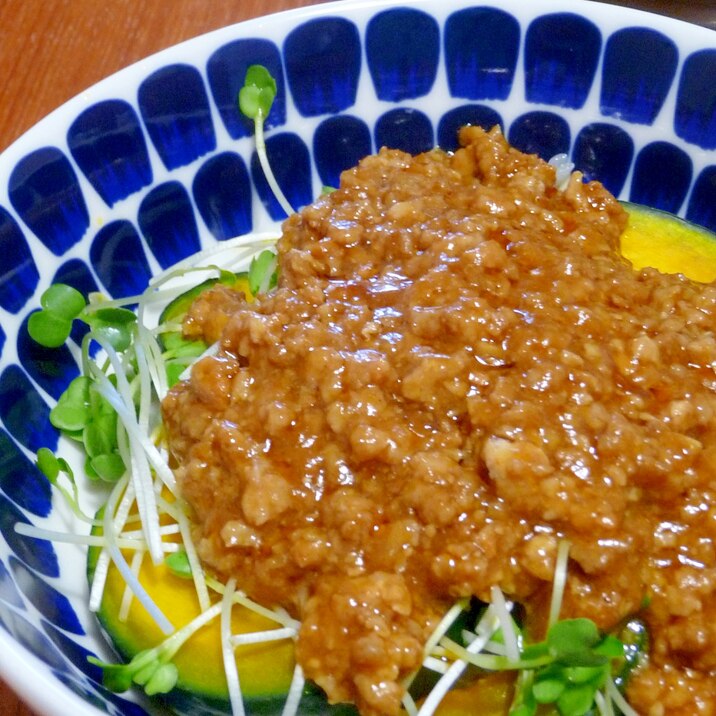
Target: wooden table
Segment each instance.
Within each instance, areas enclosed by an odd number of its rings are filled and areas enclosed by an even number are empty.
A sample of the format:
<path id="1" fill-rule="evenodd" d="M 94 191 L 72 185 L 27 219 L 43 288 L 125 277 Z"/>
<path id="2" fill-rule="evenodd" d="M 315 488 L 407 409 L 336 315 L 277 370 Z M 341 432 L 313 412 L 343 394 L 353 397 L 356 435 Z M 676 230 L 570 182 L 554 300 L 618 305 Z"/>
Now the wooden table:
<path id="1" fill-rule="evenodd" d="M 314 4 L 319 0 L 0 0 L 0 151 L 56 107 L 110 74 L 138 60 L 181 41 L 226 25 L 273 12 Z M 32 711 L 26 707 L 8 686 L 0 680 L 0 716 L 32 716 Z"/>
<path id="2" fill-rule="evenodd" d="M 0 107 L 0 151 L 54 108 L 104 77 L 141 58 L 183 40 L 219 27 L 263 14 L 312 4 L 321 0 L 141 0 L 0 0 L 0 84 L 2 88 Z M 716 29 L 716 3 L 712 0 L 606 0 L 615 4 L 623 4 L 681 17 Z M 0 681 L 0 716 L 31 716 L 32 712 L 19 700 L 7 685 Z"/>

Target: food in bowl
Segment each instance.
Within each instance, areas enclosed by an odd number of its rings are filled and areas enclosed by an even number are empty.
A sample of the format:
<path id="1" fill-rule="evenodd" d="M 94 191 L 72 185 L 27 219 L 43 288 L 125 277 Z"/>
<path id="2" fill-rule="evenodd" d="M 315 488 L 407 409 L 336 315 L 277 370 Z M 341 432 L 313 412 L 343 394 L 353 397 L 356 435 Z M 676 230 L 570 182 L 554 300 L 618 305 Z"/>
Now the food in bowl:
<path id="1" fill-rule="evenodd" d="M 462 130 L 463 148 L 451 155 L 438 150 L 416 157 L 387 149 L 344 174 L 339 188 L 289 218 L 278 243 L 279 287 L 257 298 L 219 283 L 197 298 L 184 320 L 185 337 L 218 344 L 218 352 L 201 358 L 163 401 L 164 427 L 181 498 L 190 504 L 198 553 L 210 570 L 228 580 L 223 601 L 231 600 L 234 584 L 297 632 L 296 657 L 303 673 L 337 702 L 355 702 L 362 714 L 394 714 L 406 703 L 406 684 L 426 660 L 425 647 L 437 631 L 440 648 L 428 657 L 431 667 L 448 672 L 453 661 L 465 667 L 487 609 L 503 612 L 485 664 L 514 660 L 513 650 L 548 635 L 557 615 L 579 625 L 582 616 L 611 633 L 636 615 L 649 627 L 650 658 L 632 676 L 627 692 L 635 710 L 647 713 L 661 703 L 711 704 L 713 687 L 707 571 L 713 567 L 708 519 L 713 440 L 714 286 L 649 270 L 635 271 L 618 253 L 627 214 L 607 191 L 575 174 L 563 190 L 557 187 L 552 166 L 508 147 L 498 131 Z M 463 647 L 442 634 L 470 596 L 490 605 L 465 627 Z M 531 708 L 520 681 L 501 683 L 501 708 Z M 602 671 L 585 711 L 609 693 L 620 703 L 611 675 Z M 512 623 L 503 594 L 523 607 L 519 629 Z M 481 698 L 469 686 L 467 714 Z M 428 694 L 422 714 L 436 707 Z"/>
<path id="2" fill-rule="evenodd" d="M 561 193 L 547 164 L 507 148 L 501 137 L 466 129 L 462 148 L 452 156 L 436 151 L 417 158 L 386 151 L 343 176 L 340 189 L 288 219 L 278 245 L 281 283 L 273 295 L 227 312 L 218 355 L 204 358 L 164 402 L 164 418 L 182 492 L 196 512 L 201 556 L 215 571 L 239 577 L 245 590 L 267 603 L 279 603 L 302 619 L 296 653 L 306 675 L 325 689 L 332 701 L 355 701 L 364 713 L 396 713 L 402 696 L 401 680 L 422 663 L 424 642 L 454 600 L 474 594 L 487 602 L 494 584 L 526 608 L 527 631 L 541 633 L 559 539 L 570 540 L 572 564 L 562 607 L 568 616 L 587 616 L 607 630 L 642 610 L 652 634 L 652 661 L 633 687 L 637 709 L 647 711 L 676 678 L 702 690 L 710 665 L 708 587 L 698 577 L 709 560 L 702 506 L 711 468 L 714 398 L 708 377 L 714 359 L 714 288 L 652 271 L 635 272 L 617 253 L 626 215 L 598 184 L 583 185 L 577 174 Z M 223 291 L 190 317 L 192 327 L 207 327 L 211 342 L 223 304 Z"/>

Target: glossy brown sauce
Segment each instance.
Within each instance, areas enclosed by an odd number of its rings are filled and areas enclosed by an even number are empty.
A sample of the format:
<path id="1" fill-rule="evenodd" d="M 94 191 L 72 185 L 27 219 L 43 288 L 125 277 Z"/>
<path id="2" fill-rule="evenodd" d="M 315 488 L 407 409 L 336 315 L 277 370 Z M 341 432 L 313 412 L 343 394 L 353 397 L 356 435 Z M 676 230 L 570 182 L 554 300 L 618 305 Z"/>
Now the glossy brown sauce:
<path id="1" fill-rule="evenodd" d="M 716 714 L 716 507 L 716 288 L 648 270 L 634 272 L 617 250 L 626 215 L 602 186 L 574 176 L 564 193 L 556 190 L 551 166 L 509 148 L 499 133 L 470 128 L 460 134 L 464 148 L 450 156 L 438 150 L 416 157 L 385 149 L 342 176 L 341 188 L 286 220 L 279 246 L 280 281 L 278 290 L 250 305 L 218 291 L 195 307 L 188 321 L 193 331 L 215 333 L 224 324 L 218 356 L 203 358 L 164 402 L 164 416 L 183 494 L 195 510 L 200 555 L 215 571 L 236 576 L 242 589 L 267 604 L 282 604 L 303 621 L 296 654 L 306 673 L 335 701 L 354 700 L 363 714 L 394 714 L 400 709 L 402 678 L 422 662 L 422 644 L 453 599 L 471 594 L 486 599 L 493 584 L 526 606 L 536 630 L 550 591 L 556 546 L 563 536 L 573 543 L 563 615 L 586 615 L 606 629 L 643 607 L 653 637 L 650 661 L 631 684 L 630 698 L 640 714 Z"/>

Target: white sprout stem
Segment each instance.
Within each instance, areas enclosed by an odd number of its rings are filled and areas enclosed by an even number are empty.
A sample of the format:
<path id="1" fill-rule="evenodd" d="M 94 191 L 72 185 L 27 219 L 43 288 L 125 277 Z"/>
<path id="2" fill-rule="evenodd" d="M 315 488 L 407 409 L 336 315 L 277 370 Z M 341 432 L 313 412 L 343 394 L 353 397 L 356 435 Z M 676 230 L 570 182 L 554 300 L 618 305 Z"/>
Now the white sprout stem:
<path id="1" fill-rule="evenodd" d="M 281 619 L 280 623 L 288 625 L 292 625 L 298 630 L 302 624 L 298 621 L 293 619 L 285 608 L 277 605 L 274 609 L 274 614 L 280 615 Z"/>
<path id="2" fill-rule="evenodd" d="M 300 703 L 302 698 L 305 679 L 302 669 L 297 663 L 294 668 L 292 679 L 284 705 L 281 716 L 297 716 Z"/>
<path id="3" fill-rule="evenodd" d="M 121 494 L 127 484 L 127 479 L 123 478 L 117 482 L 108 499 L 105 509 L 103 529 L 107 542 L 106 548 L 112 560 L 127 584 L 161 630 L 166 634 L 170 634 L 174 631 L 174 627 L 161 610 L 154 602 L 134 574 L 114 541 L 115 535 L 115 528 L 113 522 L 113 514 L 119 502 Z"/>
<path id="4" fill-rule="evenodd" d="M 530 670 L 522 670 L 517 673 L 513 689 L 513 697 L 509 709 L 510 712 L 519 707 L 524 701 L 524 695 L 529 693 L 532 689 L 534 682 L 534 671 Z"/>
<path id="5" fill-rule="evenodd" d="M 168 384 L 165 368 L 162 361 L 160 348 L 156 338 L 144 323 L 144 308 L 141 304 L 138 308 L 137 331 L 134 348 L 140 374 L 146 369 L 155 393 L 160 401 L 165 396 L 168 390 Z M 151 407 L 151 394 L 147 393 L 147 404 Z M 147 421 L 149 416 L 147 412 Z"/>
<path id="6" fill-rule="evenodd" d="M 605 698 L 601 691 L 597 691 L 595 694 L 595 703 L 599 712 L 600 716 L 615 716 L 614 711 L 612 705 L 612 700 L 609 698 Z"/>
<path id="7" fill-rule="evenodd" d="M 466 601 L 460 600 L 454 604 L 442 618 L 426 642 L 424 649 L 424 655 L 429 655 L 445 634 L 455 620 L 466 607 Z"/>
<path id="8" fill-rule="evenodd" d="M 239 249 L 245 249 L 231 262 L 222 260 L 221 265 L 225 267 L 242 263 L 249 257 L 263 248 L 275 245 L 279 237 L 273 232 L 264 232 L 245 235 L 217 243 L 178 262 L 150 280 L 147 292 L 151 292 L 161 285 L 173 279 L 181 276 L 184 271 L 195 269 L 217 270 L 212 266 L 198 266 L 207 260 L 217 256 L 224 252 L 235 251 Z M 169 296 L 176 296 L 176 291 L 167 291 Z M 156 298 L 159 294 L 154 293 L 152 297 Z"/>
<path id="9" fill-rule="evenodd" d="M 234 648 L 231 641 L 231 619 L 236 580 L 232 577 L 227 583 L 221 602 L 221 643 L 224 667 L 227 683 L 232 714 L 234 716 L 245 716 L 245 709 L 243 701 L 238 670 L 234 653 Z"/>
<path id="10" fill-rule="evenodd" d="M 177 365 L 181 365 L 187 368 L 192 368 L 195 363 L 208 355 L 215 355 L 217 351 L 215 350 L 212 352 L 207 351 L 198 356 L 187 355 L 181 356 L 176 356 L 172 357 L 172 361 Z M 185 380 L 184 375 L 191 375 L 185 370 L 180 376 L 180 380 Z M 214 344 L 212 345 L 216 346 L 219 344 Z"/>
<path id="11" fill-rule="evenodd" d="M 455 661 L 438 681 L 428 695 L 418 712 L 418 716 L 431 716 L 442 700 L 467 667 L 467 661 Z M 493 634 L 500 626 L 499 620 L 495 615 L 494 608 L 490 604 L 477 627 L 478 636 L 466 649 L 467 653 L 476 654 L 482 650 Z"/>
<path id="12" fill-rule="evenodd" d="M 639 716 L 638 712 L 629 705 L 625 698 L 619 690 L 611 677 L 608 677 L 606 684 L 606 693 L 611 699 L 624 716 Z"/>
<path id="13" fill-rule="evenodd" d="M 109 308 L 123 308 L 136 304 L 148 307 L 156 305 L 162 307 L 178 295 L 182 289 L 176 288 L 171 288 L 163 290 L 153 289 L 154 282 L 170 272 L 176 271 L 176 277 L 182 276 L 189 272 L 202 271 L 216 273 L 217 268 L 212 266 L 189 267 L 178 271 L 173 267 L 166 269 L 164 273 L 157 276 L 150 280 L 149 287 L 141 294 L 115 299 L 108 299 L 102 295 L 99 300 L 92 300 L 88 305 L 86 311 L 91 312 Z M 183 263 L 187 263 L 186 259 Z"/>
<path id="14" fill-rule="evenodd" d="M 125 466 L 132 464 L 132 455 L 131 442 L 125 426 L 121 420 L 117 420 L 117 446 L 119 454 Z M 129 487 L 131 491 L 131 496 L 126 493 L 120 508 L 121 510 L 123 506 L 122 514 L 125 520 L 128 518 L 131 507 L 134 505 L 134 486 L 130 480 Z M 138 513 L 137 518 L 139 521 L 140 529 L 142 528 L 141 517 Z M 124 522 L 117 528 L 117 532 L 124 528 Z"/>
<path id="15" fill-rule="evenodd" d="M 491 639 L 485 646 L 485 650 L 497 655 L 501 656 L 508 657 L 507 650 L 504 644 L 495 641 Z"/>
<path id="16" fill-rule="evenodd" d="M 285 611 L 280 609 L 272 610 L 255 602 L 239 591 L 235 591 L 232 598 L 234 603 L 243 606 L 253 612 L 274 621 L 283 626 L 292 628 L 297 631 L 300 629 L 300 622 L 290 617 Z M 214 578 L 207 576 L 206 580 L 209 587 L 218 593 L 224 595 L 226 590 L 226 586 Z"/>
<path id="17" fill-rule="evenodd" d="M 571 545 L 569 541 L 565 540 L 561 540 L 558 545 L 553 582 L 553 586 L 550 605 L 548 621 L 548 629 L 552 627 L 559 619 L 566 584 L 569 553 Z"/>
<path id="18" fill-rule="evenodd" d="M 514 623 L 507 603 L 501 590 L 498 586 L 493 585 L 491 589 L 491 602 L 500 621 L 504 642 L 507 657 L 512 661 L 518 662 L 520 655 L 519 644 L 519 640 L 514 627 Z"/>
<path id="19" fill-rule="evenodd" d="M 94 613 L 99 611 L 103 597 L 109 568 L 111 561 L 107 548 L 103 548 L 98 557 L 95 567 L 90 591 L 89 606 L 89 610 Z"/>
<path id="20" fill-rule="evenodd" d="M 263 276 L 259 286 L 258 285 L 257 293 L 264 293 L 268 292 L 271 282 L 273 276 L 276 270 L 278 263 L 277 257 L 275 255 L 266 269 Z"/>
<path id="21" fill-rule="evenodd" d="M 137 416 L 137 420 L 139 427 L 143 434 L 150 435 L 149 423 L 150 413 L 152 402 L 152 394 L 151 390 L 152 380 L 151 372 L 145 351 L 139 336 L 139 326 L 137 326 L 137 334 L 134 341 L 135 357 L 139 382 L 139 406 Z M 120 379 L 118 375 L 117 380 L 119 385 Z"/>
<path id="22" fill-rule="evenodd" d="M 50 530 L 25 523 L 17 522 L 14 530 L 19 534 L 56 543 L 77 544 L 89 547 L 105 547 L 107 542 L 103 535 L 86 535 Z M 115 541 L 120 549 L 135 550 L 142 550 L 146 548 L 146 543 L 141 536 L 129 536 L 123 533 Z M 181 545 L 176 543 L 162 543 L 162 548 L 165 553 L 177 552 Z"/>
<path id="23" fill-rule="evenodd" d="M 402 702 L 404 709 L 409 716 L 417 716 L 418 710 L 414 700 L 412 696 L 409 692 L 405 691 L 402 698 Z"/>
<path id="24" fill-rule="evenodd" d="M 571 175 L 575 167 L 574 163 L 569 159 L 569 155 L 565 153 L 561 153 L 550 157 L 549 164 L 553 166 L 555 170 L 555 185 L 558 190 L 563 191 L 567 187 Z"/>
<path id="25" fill-rule="evenodd" d="M 90 592 L 89 608 L 91 612 L 97 612 L 101 605 L 111 560 L 105 544 L 99 555 L 97 561 L 92 581 Z M 134 488 L 129 482 L 125 491 L 119 506 L 115 512 L 114 521 L 114 526 L 115 534 L 122 531 L 129 517 L 129 513 L 131 508 L 134 503 Z M 122 441 L 120 441 L 120 452 L 122 448 Z"/>
<path id="26" fill-rule="evenodd" d="M 294 213 L 294 209 L 286 198 L 278 183 L 268 160 L 264 135 L 264 119 L 260 110 L 259 111 L 255 124 L 255 135 L 256 149 L 261 167 L 267 182 L 284 212 L 289 216 Z"/>
<path id="27" fill-rule="evenodd" d="M 119 611 L 118 618 L 120 622 L 126 622 L 128 618 L 133 598 L 133 593 L 129 587 L 126 584 L 125 587 Z M 142 562 L 147 550 L 142 550 L 135 553 L 132 558 L 132 562 L 130 566 L 132 573 L 139 577 Z"/>
<path id="28" fill-rule="evenodd" d="M 145 454 L 142 450 L 141 443 L 132 450 L 132 469 L 130 477 L 137 487 L 137 500 L 139 512 L 142 517 L 142 523 L 150 554 L 154 563 L 159 564 L 162 560 L 160 536 L 158 532 L 159 519 L 150 467 Z M 137 425 L 141 435 L 150 436 L 149 422 L 152 403 L 152 377 L 141 342 L 137 336 L 135 343 L 135 356 L 140 387 L 139 398 L 139 407 L 137 417 Z"/>
<path id="29" fill-rule="evenodd" d="M 180 528 L 178 524 L 169 524 L 167 525 L 163 525 L 159 527 L 159 531 L 162 536 L 175 535 L 180 533 Z M 120 534 L 122 538 L 131 539 L 143 539 L 143 532 L 140 530 L 134 530 L 130 531 L 124 531 Z"/>
<path id="30" fill-rule="evenodd" d="M 218 242 L 181 260 L 150 279 L 147 289 L 141 294 L 114 299 L 110 299 L 101 294 L 90 294 L 90 302 L 87 307 L 89 312 L 106 308 L 124 307 L 138 304 L 151 305 L 155 303 L 163 305 L 178 295 L 183 289 L 168 289 L 159 292 L 156 287 L 172 279 L 180 277 L 189 272 L 206 272 L 217 273 L 221 270 L 217 264 L 204 265 L 207 259 L 226 253 L 234 253 L 233 257 L 219 262 L 222 268 L 227 269 L 244 264 L 251 255 L 264 248 L 275 245 L 279 237 L 276 232 L 255 232 Z"/>
<path id="31" fill-rule="evenodd" d="M 182 329 L 182 322 L 178 320 L 174 321 L 168 320 L 151 328 L 152 335 L 160 335 L 164 333 L 168 333 L 177 332 Z"/>
<path id="32" fill-rule="evenodd" d="M 70 508 L 73 514 L 78 520 L 92 526 L 96 526 L 101 523 L 85 513 L 80 504 L 79 499 L 79 489 L 77 483 L 72 479 L 65 477 L 70 485 L 70 490 L 57 480 L 54 485 L 64 497 L 65 502 Z"/>
<path id="33" fill-rule="evenodd" d="M 139 443 L 150 462 L 151 466 L 164 483 L 172 492 L 176 492 L 176 479 L 159 451 L 147 436 L 141 434 L 138 427 L 134 411 L 126 406 L 121 396 L 104 374 L 98 370 L 95 376 L 99 383 L 98 390 L 113 407 L 122 421 L 130 439 L 134 439 Z"/>
<path id="34" fill-rule="evenodd" d="M 441 642 L 446 651 L 446 655 L 450 655 L 454 659 L 458 659 L 488 671 L 502 671 L 508 669 L 522 668 L 525 669 L 533 668 L 536 662 L 514 662 L 507 657 L 502 655 L 491 653 L 485 651 L 487 645 L 484 646 L 482 651 L 474 654 L 470 652 L 464 647 L 456 642 L 445 636 Z"/>
<path id="35" fill-rule="evenodd" d="M 158 460 L 165 472 L 169 472 L 173 484 L 174 477 L 147 435 L 147 429 L 143 432 L 135 412 L 134 403 L 131 389 L 117 353 L 111 345 L 96 336 L 95 339 L 106 354 L 115 373 L 117 384 L 116 388 L 102 370 L 94 362 L 90 366 L 90 371 L 96 383 L 98 391 L 116 411 L 126 431 L 130 446 L 130 461 L 129 470 L 131 481 L 135 489 L 137 504 L 150 555 L 155 564 L 162 562 L 161 540 L 157 531 L 159 522 L 149 463 L 150 451 L 156 453 Z"/>
<path id="36" fill-rule="evenodd" d="M 222 603 L 219 602 L 210 609 L 201 613 L 191 621 L 176 631 L 163 643 L 161 647 L 166 658 L 171 659 L 181 648 L 191 636 L 217 617 L 221 615 L 222 611 Z"/>
<path id="37" fill-rule="evenodd" d="M 264 631 L 234 634 L 230 638 L 230 642 L 233 647 L 291 639 L 295 638 L 297 632 L 293 629 L 286 626 L 281 628 L 273 629 Z"/>
<path id="38" fill-rule="evenodd" d="M 160 292 L 153 288 L 177 275 L 182 265 L 186 266 L 209 257 L 232 251 L 239 256 L 234 260 L 244 260 L 264 246 L 274 244 L 277 239 L 275 234 L 250 235 L 225 242 L 186 259 L 153 280 L 148 288 L 141 296 L 98 302 L 95 307 L 121 306 L 139 302 L 137 338 L 135 348 L 141 385 L 139 418 L 135 415 L 131 389 L 125 378 L 119 358 L 111 347 L 98 340 L 115 372 L 120 390 L 115 390 L 104 373 L 97 374 L 98 365 L 89 359 L 89 336 L 84 340 L 82 353 L 84 373 L 96 377 L 104 387 L 100 391 L 122 418 L 118 430 L 118 447 L 124 462 L 130 467 L 132 480 L 137 488 L 137 499 L 141 522 L 153 561 L 160 562 L 164 551 L 178 548 L 162 546 L 157 530 L 158 520 L 153 493 L 147 488 L 151 475 L 148 461 L 165 484 L 175 493 L 176 487 L 175 478 L 156 446 L 146 439 L 151 408 L 150 394 L 147 388 L 147 371 L 159 397 L 166 393 L 166 378 L 160 363 L 161 353 L 156 339 L 146 327 L 144 321 L 144 307 L 159 294 L 167 300 L 181 292 L 177 289 Z M 182 529 L 201 607 L 205 610 L 210 603 L 199 560 L 188 536 L 190 531 L 187 524 Z M 90 598 L 90 607 L 96 611 L 101 603 L 110 559 L 104 548 L 98 558 Z M 118 548 L 134 548 L 128 542 L 117 542 Z M 218 267 L 206 267 L 207 271 L 218 272 Z M 137 456 L 146 455 L 146 460 Z"/>
<path id="39" fill-rule="evenodd" d="M 201 360 L 206 357 L 217 355 L 219 351 L 219 343 L 215 342 L 209 346 L 199 356 L 192 358 L 178 378 L 181 380 L 189 380 L 193 366 Z"/>
<path id="40" fill-rule="evenodd" d="M 158 565 L 162 561 L 161 538 L 158 530 L 159 526 L 159 517 L 157 509 L 155 495 L 152 488 L 152 476 L 150 466 L 143 448 L 142 442 L 134 432 L 134 425 L 130 424 L 128 435 L 130 446 L 130 454 L 129 477 L 135 488 L 137 507 L 148 550 L 153 562 Z M 111 385 L 108 381 L 105 386 L 99 387 L 99 391 L 110 403 L 122 418 L 118 404 L 111 402 L 114 395 Z M 128 421 L 130 417 L 125 410 L 125 416 Z"/>
<path id="41" fill-rule="evenodd" d="M 91 331 L 85 334 L 82 340 L 80 355 L 81 366 L 80 370 L 81 376 L 88 376 L 90 372 L 90 365 L 94 364 L 94 361 L 90 355 L 89 349 L 92 340 L 91 335 Z"/>
<path id="42" fill-rule="evenodd" d="M 190 522 L 182 510 L 167 501 L 159 495 L 157 499 L 161 507 L 176 521 L 182 537 L 183 544 L 187 557 L 200 609 L 204 612 L 210 608 L 211 602 L 208 591 L 204 569 L 198 556 L 191 532 Z"/>
<path id="43" fill-rule="evenodd" d="M 451 625 L 463 610 L 467 604 L 464 600 L 458 600 L 448 611 L 442 618 L 426 641 L 423 650 L 424 659 L 427 659 Z M 403 680 L 403 685 L 407 692 L 416 677 L 418 670 L 416 670 Z"/>
<path id="44" fill-rule="evenodd" d="M 250 599 L 240 592 L 236 592 L 234 599 L 236 603 L 247 608 L 256 613 L 262 615 L 296 631 L 300 628 L 300 622 L 292 618 L 284 612 L 274 611 L 259 604 Z"/>
<path id="45" fill-rule="evenodd" d="M 442 674 L 446 673 L 449 667 L 448 663 L 440 659 L 431 656 L 425 658 L 422 666 L 436 673 Z"/>

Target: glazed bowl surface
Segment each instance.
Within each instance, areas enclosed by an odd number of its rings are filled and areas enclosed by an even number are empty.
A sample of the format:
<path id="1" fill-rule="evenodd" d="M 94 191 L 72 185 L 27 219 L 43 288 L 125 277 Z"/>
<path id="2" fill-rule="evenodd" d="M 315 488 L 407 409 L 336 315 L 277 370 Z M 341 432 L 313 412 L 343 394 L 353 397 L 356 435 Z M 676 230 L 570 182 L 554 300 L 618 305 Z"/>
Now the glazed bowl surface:
<path id="1" fill-rule="evenodd" d="M 266 125 L 268 152 L 280 183 L 294 207 L 308 203 L 362 157 L 386 145 L 415 153 L 437 146 L 456 148 L 456 129 L 464 124 L 500 125 L 512 145 L 547 158 L 565 152 L 588 179 L 599 179 L 619 198 L 674 212 L 716 231 L 716 33 L 667 18 L 585 0 L 494 0 L 473 4 L 458 0 L 342 0 L 253 20 L 200 36 L 141 61 L 91 88 L 52 113 L 0 155 L 0 674 L 38 713 L 59 714 L 143 714 L 150 706 L 107 691 L 87 655 L 109 653 L 88 609 L 83 549 L 18 535 L 17 522 L 62 530 L 75 529 L 68 507 L 55 498 L 33 461 L 39 447 L 58 448 L 60 441 L 48 418 L 50 409 L 77 372 L 75 349 L 44 350 L 28 339 L 26 326 L 43 290 L 56 281 L 122 298 L 139 292 L 156 272 L 203 248 L 238 235 L 275 228 L 285 216 L 264 182 L 254 151 L 251 124 L 240 115 L 235 101 L 248 65 L 264 64 L 278 80 L 278 94 Z"/>

